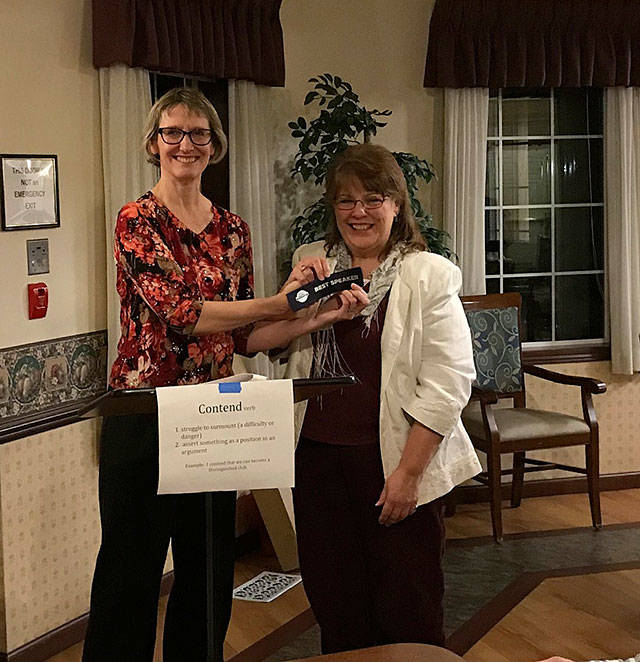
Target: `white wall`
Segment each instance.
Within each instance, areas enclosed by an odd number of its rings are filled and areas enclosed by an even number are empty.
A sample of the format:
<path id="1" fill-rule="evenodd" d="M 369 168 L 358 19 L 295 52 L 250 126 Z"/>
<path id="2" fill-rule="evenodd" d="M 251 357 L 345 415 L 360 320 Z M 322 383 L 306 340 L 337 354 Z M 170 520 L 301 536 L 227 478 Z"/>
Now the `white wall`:
<path id="1" fill-rule="evenodd" d="M 428 24 L 435 0 L 284 0 L 280 14 L 284 33 L 286 78 L 286 87 L 298 113 L 303 114 L 303 99 L 311 87 L 308 78 L 321 73 L 336 74 L 350 82 L 366 108 L 389 109 L 393 112 L 386 127 L 382 127 L 374 140 L 394 151 L 408 151 L 426 159 L 441 171 L 443 161 L 442 122 L 443 95 L 441 91 L 428 90 L 423 87 L 424 68 L 427 49 Z M 442 215 L 441 186 L 439 182 L 433 182 L 421 190 L 421 198 L 439 225 Z M 315 105 L 310 113 L 318 112 Z M 294 117 L 283 118 L 285 123 Z"/>
<path id="2" fill-rule="evenodd" d="M 0 348 L 8 347 L 104 329 L 106 317 L 104 211 L 102 180 L 98 76 L 91 63 L 91 0 L 0 0 L 0 154 L 58 154 L 61 227 L 54 229 L 0 232 Z M 0 446 L 0 522 L 2 594 L 0 598 L 0 648 L 7 652 L 86 612 L 93 564 L 99 537 L 97 502 L 96 422 L 90 421 Z M 50 274 L 27 276 L 26 239 L 49 238 Z M 27 320 L 27 283 L 43 280 L 49 287 L 49 312 L 43 320 Z"/>
<path id="3" fill-rule="evenodd" d="M 91 0 L 40 0 L 33 2 L 2 0 L 0 4 L 0 53 L 2 61 L 0 80 L 0 154 L 58 154 L 61 227 L 54 229 L 0 232 L 0 348 L 101 329 L 105 327 L 105 256 L 98 78 L 91 61 Z M 49 238 L 50 273 L 38 276 L 27 276 L 26 239 Z M 27 320 L 27 283 L 42 281 L 49 285 L 49 312 L 43 320 Z"/>

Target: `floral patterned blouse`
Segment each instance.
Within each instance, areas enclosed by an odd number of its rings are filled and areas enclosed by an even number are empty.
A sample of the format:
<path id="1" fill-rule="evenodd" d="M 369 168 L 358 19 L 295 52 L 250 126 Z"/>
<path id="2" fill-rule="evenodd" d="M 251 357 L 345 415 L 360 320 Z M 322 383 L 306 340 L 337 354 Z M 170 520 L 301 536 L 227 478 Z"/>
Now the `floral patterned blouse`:
<path id="1" fill-rule="evenodd" d="M 253 298 L 252 247 L 248 228 L 242 218 L 212 204 L 212 220 L 198 235 L 190 230 L 149 191 L 135 202 L 127 204 L 120 210 L 116 224 L 114 253 L 117 267 L 117 289 L 121 303 L 120 321 L 121 334 L 110 378 L 110 386 L 115 389 L 151 387 L 200 383 L 232 374 L 233 352 L 245 353 L 247 337 L 253 325 L 205 336 L 192 335 L 205 300 L 232 301 Z"/>

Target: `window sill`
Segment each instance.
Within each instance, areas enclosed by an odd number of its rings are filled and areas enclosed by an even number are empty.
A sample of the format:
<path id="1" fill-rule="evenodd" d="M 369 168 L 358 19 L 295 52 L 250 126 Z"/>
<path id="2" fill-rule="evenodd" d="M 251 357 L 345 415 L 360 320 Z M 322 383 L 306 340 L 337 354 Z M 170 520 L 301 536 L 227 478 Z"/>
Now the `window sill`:
<path id="1" fill-rule="evenodd" d="M 523 347 L 522 354 L 523 363 L 538 365 L 565 363 L 578 363 L 600 361 L 610 361 L 611 357 L 610 344 L 580 344 L 579 345 L 556 347 L 539 348 L 533 347 L 529 348 Z"/>

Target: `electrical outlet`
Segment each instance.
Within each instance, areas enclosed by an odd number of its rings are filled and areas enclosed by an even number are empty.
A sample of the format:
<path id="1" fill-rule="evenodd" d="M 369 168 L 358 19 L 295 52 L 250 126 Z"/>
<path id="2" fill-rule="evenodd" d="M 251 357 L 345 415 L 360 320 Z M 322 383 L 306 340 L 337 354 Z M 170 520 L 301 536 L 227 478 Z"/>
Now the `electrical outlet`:
<path id="1" fill-rule="evenodd" d="M 27 240 L 28 275 L 49 273 L 49 252 L 48 239 L 43 239 Z"/>

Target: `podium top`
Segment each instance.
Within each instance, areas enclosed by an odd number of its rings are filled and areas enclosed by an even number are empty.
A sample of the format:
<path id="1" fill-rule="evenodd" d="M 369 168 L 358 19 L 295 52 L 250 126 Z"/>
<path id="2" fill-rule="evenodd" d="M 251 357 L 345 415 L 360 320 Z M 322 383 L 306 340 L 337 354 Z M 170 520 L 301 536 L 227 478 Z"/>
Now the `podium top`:
<path id="1" fill-rule="evenodd" d="M 26 416 L 21 416 L 0 422 L 0 445 L 18 439 L 76 423 L 89 418 L 103 416 L 142 413 L 153 413 L 157 411 L 155 388 L 108 391 L 96 397 L 75 401 L 44 411 L 38 411 Z M 356 384 L 358 380 L 352 375 L 344 377 L 313 379 L 293 379 L 294 401 L 298 402 L 313 396 L 329 392 L 338 388 Z"/>
<path id="2" fill-rule="evenodd" d="M 142 414 L 153 414 L 157 412 L 157 404 L 155 388 L 146 388 L 142 389 L 125 389 L 108 391 L 85 405 L 79 413 L 82 419 L 103 416 Z M 355 385 L 357 381 L 354 374 L 342 377 L 297 379 L 293 379 L 294 402 L 298 402 L 347 386 Z"/>

